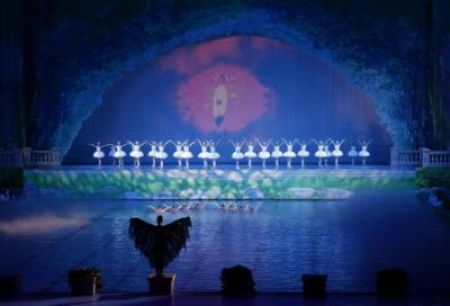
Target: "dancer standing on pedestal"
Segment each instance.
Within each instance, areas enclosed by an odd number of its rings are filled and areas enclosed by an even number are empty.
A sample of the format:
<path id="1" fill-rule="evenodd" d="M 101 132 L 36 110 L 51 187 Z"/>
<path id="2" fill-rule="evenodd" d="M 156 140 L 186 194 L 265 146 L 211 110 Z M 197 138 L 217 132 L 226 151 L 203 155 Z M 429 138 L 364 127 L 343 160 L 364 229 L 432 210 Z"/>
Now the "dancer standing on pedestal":
<path id="1" fill-rule="evenodd" d="M 182 167 L 182 153 L 183 155 L 182 147 L 183 143 L 180 141 L 175 141 L 177 142 L 172 141 L 171 142 L 175 147 L 175 152 L 174 150 L 173 156 L 176 160 L 177 158 L 178 165 L 178 169 L 181 169 Z"/>
<path id="2" fill-rule="evenodd" d="M 189 160 L 193 158 L 193 154 L 194 153 L 190 152 L 190 148 L 195 142 L 188 143 L 188 141 L 184 141 L 186 142 L 183 142 L 183 151 L 182 158 L 185 162 L 185 169 L 189 169 Z"/>
<path id="3" fill-rule="evenodd" d="M 252 159 L 256 158 L 257 156 L 258 155 L 254 152 L 254 148 L 253 141 L 252 143 L 251 141 L 247 143 L 247 150 L 244 154 L 244 155 L 248 160 L 248 169 L 251 169 L 252 167 Z"/>
<path id="4" fill-rule="evenodd" d="M 296 141 L 287 141 L 286 139 L 282 139 L 285 144 L 287 148 L 286 153 L 285 151 L 283 155 L 286 159 L 287 157 L 287 168 L 290 169 L 292 168 L 291 162 L 292 164 L 292 159 L 296 157 L 297 156 L 295 152 L 293 150 L 295 142 Z"/>
<path id="5" fill-rule="evenodd" d="M 308 152 L 307 149 L 307 143 L 304 141 L 303 140 L 300 144 L 301 149 L 300 150 L 297 154 L 301 159 L 301 168 L 304 168 L 304 159 L 310 156 L 309 150 Z"/>
<path id="6" fill-rule="evenodd" d="M 313 140 L 317 146 L 317 150 L 315 153 L 315 157 L 318 158 L 318 163 L 319 167 L 322 167 L 322 161 L 327 155 L 325 151 L 324 150 L 325 143 L 322 141 L 316 141 L 314 138 Z"/>
<path id="7" fill-rule="evenodd" d="M 123 146 L 119 140 L 115 146 L 114 144 L 115 148 L 114 158 L 118 160 L 118 164 L 119 168 L 123 168 L 124 164 L 123 159 L 126 155 L 125 151 L 123 151 L 123 147 L 127 146 L 127 144 L 124 145 Z"/>
<path id="8" fill-rule="evenodd" d="M 218 146 L 219 142 L 217 142 L 217 143 L 212 140 L 210 141 L 209 142 L 209 158 L 212 162 L 212 168 L 216 168 L 216 161 L 220 158 L 220 154 L 216 151 L 216 147 Z"/>
<path id="9" fill-rule="evenodd" d="M 361 150 L 358 154 L 362 159 L 362 163 L 364 167 L 366 164 L 366 157 L 367 159 L 370 155 L 370 154 L 367 149 L 368 149 L 368 145 L 370 144 L 372 140 L 370 140 L 366 142 L 366 141 L 359 142 L 361 146 Z"/>
<path id="10" fill-rule="evenodd" d="M 342 141 L 335 140 L 337 141 L 331 140 L 331 142 L 334 146 L 334 150 L 331 153 L 332 155 L 335 159 L 335 167 L 338 168 L 339 166 L 339 158 L 343 156 L 344 155 L 341 149 L 340 148 L 343 143 L 344 143 L 345 139 L 340 140 Z"/>
<path id="11" fill-rule="evenodd" d="M 265 169 L 266 167 L 266 160 L 270 158 L 271 155 L 269 151 L 268 153 L 268 149 L 270 145 L 271 140 L 264 142 L 266 141 L 261 141 L 257 139 L 258 140 L 256 140 L 259 145 L 261 150 L 258 154 L 258 156 L 262 161 L 262 168 Z"/>
<path id="12" fill-rule="evenodd" d="M 128 156 L 132 157 L 134 160 L 135 166 L 136 168 L 140 168 L 141 165 L 140 160 L 144 155 L 145 154 L 141 151 L 141 147 L 146 144 L 145 143 L 145 142 L 141 144 L 137 141 L 134 143 L 130 141 L 128 141 L 128 144 L 131 145 L 132 149 Z"/>
<path id="13" fill-rule="evenodd" d="M 98 163 L 98 167 L 101 168 L 102 164 L 102 160 L 105 156 L 105 154 L 102 150 L 102 148 L 106 146 L 110 146 L 109 144 L 101 145 L 100 146 L 100 142 L 97 142 L 97 144 L 89 144 L 89 146 L 91 146 L 95 148 L 95 152 L 93 154 L 93 158 L 97 159 Z"/>
<path id="14" fill-rule="evenodd" d="M 352 158 L 351 159 L 352 166 L 354 166 L 355 162 L 355 158 L 359 157 L 358 156 L 358 153 L 356 149 L 356 146 L 352 143 L 350 151 L 348 153 L 348 157 Z"/>
<path id="15" fill-rule="evenodd" d="M 203 141 L 197 140 L 198 143 L 201 149 L 201 151 L 198 155 L 198 158 L 203 161 L 203 168 L 208 168 L 208 160 L 210 157 L 210 153 L 208 152 L 208 148 L 210 144 L 210 141 Z"/>
<path id="16" fill-rule="evenodd" d="M 235 160 L 236 166 L 236 170 L 240 170 L 240 159 L 241 161 L 244 157 L 244 155 L 242 152 L 242 148 L 245 142 L 245 140 L 241 142 L 234 142 L 230 140 L 230 142 L 233 146 L 234 147 L 234 151 L 232 154 L 231 158 L 234 160 Z"/>

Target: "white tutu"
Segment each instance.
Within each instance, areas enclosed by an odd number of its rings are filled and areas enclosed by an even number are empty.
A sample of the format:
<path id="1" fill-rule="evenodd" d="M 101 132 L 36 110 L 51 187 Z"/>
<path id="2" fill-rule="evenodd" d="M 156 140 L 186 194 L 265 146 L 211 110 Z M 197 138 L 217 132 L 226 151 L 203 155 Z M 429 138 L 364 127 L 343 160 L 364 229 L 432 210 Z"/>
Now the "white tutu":
<path id="1" fill-rule="evenodd" d="M 193 157 L 193 156 L 192 152 L 188 151 L 186 152 L 182 152 L 181 159 L 192 159 Z"/>
<path id="2" fill-rule="evenodd" d="M 131 151 L 129 155 L 133 158 L 134 158 L 138 159 L 143 157 L 143 155 L 144 155 L 142 151 Z"/>
<path id="3" fill-rule="evenodd" d="M 244 158 L 244 154 L 241 152 L 233 152 L 232 157 L 231 155 L 232 159 L 236 160 L 240 160 Z"/>
<path id="4" fill-rule="evenodd" d="M 282 155 L 286 158 L 295 158 L 296 156 L 296 154 L 292 151 L 287 151 Z"/>
<path id="5" fill-rule="evenodd" d="M 156 152 L 154 155 L 155 158 L 158 159 L 166 159 L 168 156 L 169 155 L 165 152 Z"/>
<path id="6" fill-rule="evenodd" d="M 336 150 L 332 151 L 332 156 L 335 157 L 341 157 L 343 156 L 343 152 L 340 150 Z"/>
<path id="7" fill-rule="evenodd" d="M 181 159 L 183 157 L 181 157 L 183 153 L 182 151 L 176 151 L 173 153 L 173 157 L 177 159 Z"/>
<path id="8" fill-rule="evenodd" d="M 353 158 L 358 156 L 358 152 L 353 148 L 348 152 L 348 156 Z"/>
<path id="9" fill-rule="evenodd" d="M 367 151 L 360 151 L 359 154 L 360 157 L 365 157 L 363 158 L 368 157 L 370 156 L 370 153 Z"/>
<path id="10" fill-rule="evenodd" d="M 257 156 L 255 152 L 251 151 L 246 151 L 248 152 L 245 152 L 244 156 L 247 158 L 256 158 Z"/>
<path id="11" fill-rule="evenodd" d="M 304 151 L 302 150 L 298 152 L 298 156 L 302 158 L 306 158 L 310 156 L 310 153 L 308 151 Z"/>
<path id="12" fill-rule="evenodd" d="M 126 155 L 126 153 L 122 150 L 117 150 L 114 154 L 114 158 L 124 158 Z"/>
<path id="13" fill-rule="evenodd" d="M 147 155 L 150 157 L 155 157 L 155 156 L 157 152 L 156 150 L 150 150 Z"/>
<path id="14" fill-rule="evenodd" d="M 209 158 L 209 159 L 214 160 L 216 160 L 220 158 L 220 154 L 216 152 L 210 152 L 209 154 L 208 152 Z"/>
<path id="15" fill-rule="evenodd" d="M 271 154 L 272 157 L 275 158 L 279 158 L 283 157 L 283 153 L 278 149 L 275 149 Z"/>
<path id="16" fill-rule="evenodd" d="M 101 159 L 104 158 L 105 155 L 104 152 L 100 151 L 96 151 L 95 153 L 94 151 L 93 157 L 97 159 Z"/>
<path id="17" fill-rule="evenodd" d="M 315 153 L 315 157 L 320 158 L 326 158 L 327 156 L 326 152 L 324 151 L 316 151 Z"/>
<path id="18" fill-rule="evenodd" d="M 267 151 L 262 151 L 258 153 L 258 157 L 261 159 L 267 159 L 271 157 L 271 154 Z"/>
<path id="19" fill-rule="evenodd" d="M 208 152 L 203 151 L 205 152 L 201 152 L 198 154 L 198 158 L 201 159 L 209 159 L 211 154 Z"/>

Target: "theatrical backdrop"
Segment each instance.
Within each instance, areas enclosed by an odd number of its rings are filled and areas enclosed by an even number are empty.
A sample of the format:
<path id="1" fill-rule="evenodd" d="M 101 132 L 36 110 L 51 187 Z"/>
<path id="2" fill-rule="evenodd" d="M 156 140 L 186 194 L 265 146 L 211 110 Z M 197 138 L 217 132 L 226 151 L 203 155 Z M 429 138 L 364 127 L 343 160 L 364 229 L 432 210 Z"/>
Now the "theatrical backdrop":
<path id="1" fill-rule="evenodd" d="M 87 143 L 135 140 L 153 140 L 211 138 L 221 140 L 225 161 L 231 149 L 225 145 L 228 139 L 259 138 L 297 138 L 301 140 L 336 138 L 346 138 L 348 142 L 373 139 L 374 162 L 389 163 L 389 147 L 417 147 L 446 148 L 449 144 L 447 120 L 450 102 L 449 86 L 450 42 L 447 1 L 305 1 L 136 1 L 1 1 L 1 38 L 1 147 L 60 148 L 66 164 L 93 163 Z M 224 84 L 226 101 L 219 108 L 214 103 L 214 89 Z"/>
<path id="2" fill-rule="evenodd" d="M 143 292 L 148 290 L 147 276 L 155 270 L 158 282 L 166 271 L 177 273 L 175 292 L 226 292 L 226 277 L 220 277 L 223 268 L 241 264 L 251 269 L 257 292 L 308 292 L 301 275 L 317 275 L 329 292 L 374 294 L 380 289 L 373 284 L 380 270 L 392 268 L 409 293 L 428 296 L 450 294 L 450 80 L 450 0 L 0 0 L 0 290 L 5 282 L 21 279 L 24 293 L 68 293 L 75 267 L 96 267 L 102 272 L 104 292 Z"/>

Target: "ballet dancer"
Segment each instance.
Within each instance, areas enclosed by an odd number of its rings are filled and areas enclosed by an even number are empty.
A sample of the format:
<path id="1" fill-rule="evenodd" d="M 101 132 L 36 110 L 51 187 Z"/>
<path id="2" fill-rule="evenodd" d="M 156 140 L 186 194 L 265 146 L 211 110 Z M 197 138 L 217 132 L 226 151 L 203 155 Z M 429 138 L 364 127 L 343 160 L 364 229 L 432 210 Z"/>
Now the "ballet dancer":
<path id="1" fill-rule="evenodd" d="M 181 141 L 177 141 L 175 142 L 170 140 L 171 143 L 175 146 L 175 150 L 172 156 L 176 159 L 177 159 L 178 163 L 178 168 L 181 169 L 182 167 L 182 153 L 183 155 L 182 147 L 183 143 Z"/>
<path id="2" fill-rule="evenodd" d="M 358 154 L 362 159 L 362 163 L 364 167 L 366 164 L 366 157 L 367 159 L 370 155 L 370 154 L 367 149 L 369 144 L 370 144 L 372 140 L 370 140 L 366 142 L 366 141 L 359 142 L 361 146 L 361 150 Z"/>
<path id="3" fill-rule="evenodd" d="M 154 155 L 154 158 L 158 159 L 160 163 L 160 169 L 161 171 L 164 167 L 164 160 L 167 159 L 168 155 L 165 151 L 164 152 L 165 146 L 170 142 L 164 142 L 166 143 L 160 142 L 158 142 L 157 145 L 157 151 Z"/>
<path id="4" fill-rule="evenodd" d="M 152 158 L 152 168 L 155 169 L 156 167 L 156 159 L 155 155 L 156 155 L 158 151 L 157 148 L 158 144 L 155 142 L 154 141 L 150 142 L 147 141 L 146 143 L 150 146 L 150 150 L 147 155 L 148 155 L 148 157 Z"/>
<path id="5" fill-rule="evenodd" d="M 327 154 L 324 149 L 325 143 L 322 141 L 321 140 L 317 141 L 314 139 L 313 140 L 317 146 L 317 150 L 315 153 L 315 157 L 318 158 L 318 163 L 319 167 L 322 167 L 322 159 L 326 158 L 327 156 Z"/>
<path id="6" fill-rule="evenodd" d="M 193 154 L 194 153 L 190 152 L 190 148 L 195 142 L 188 143 L 188 141 L 184 141 L 183 144 L 183 151 L 182 158 L 185 162 L 185 169 L 189 169 L 189 160 L 193 158 Z"/>
<path id="7" fill-rule="evenodd" d="M 203 142 L 198 139 L 197 140 L 198 144 L 200 145 L 201 151 L 198 155 L 197 157 L 201 160 L 203 161 L 203 168 L 208 168 L 208 160 L 210 157 L 210 153 L 208 152 L 208 148 L 210 144 L 210 141 L 203 141 Z"/>
<path id="8" fill-rule="evenodd" d="M 338 168 L 339 166 L 339 158 L 343 156 L 344 155 L 341 149 L 340 150 L 341 145 L 345 142 L 345 139 L 340 140 L 342 141 L 337 140 L 335 141 L 331 139 L 332 140 L 330 140 L 334 147 L 334 149 L 331 153 L 332 155 L 335 159 L 335 167 Z"/>
<path id="9" fill-rule="evenodd" d="M 112 164 L 114 167 L 115 163 L 115 159 L 114 156 L 115 150 L 115 146 L 113 144 L 109 144 L 110 148 L 108 155 L 109 155 L 109 156 L 112 160 Z"/>
<path id="10" fill-rule="evenodd" d="M 329 148 L 330 142 L 332 140 L 328 139 L 327 140 L 324 144 L 324 151 L 326 154 L 326 156 L 324 161 L 324 165 L 325 167 L 327 166 L 328 158 L 332 157 L 332 154 Z"/>
<path id="11" fill-rule="evenodd" d="M 145 154 L 141 151 L 141 147 L 146 144 L 145 142 L 141 144 L 139 141 L 134 142 L 128 141 L 128 144 L 131 145 L 132 149 L 130 153 L 128 154 L 133 158 L 134 158 L 135 167 L 139 169 L 141 165 L 140 160 L 144 155 Z"/>
<path id="12" fill-rule="evenodd" d="M 287 148 L 286 152 L 283 153 L 283 155 L 286 159 L 287 157 L 287 168 L 290 169 L 293 167 L 291 165 L 292 159 L 296 157 L 296 153 L 293 150 L 293 146 L 294 148 L 295 141 L 287 141 L 286 139 L 282 139 L 285 144 Z"/>
<path id="13" fill-rule="evenodd" d="M 126 153 L 122 148 L 128 145 L 128 144 L 123 145 L 119 140 L 115 146 L 114 144 L 115 148 L 114 158 L 118 160 L 118 164 L 119 168 L 123 168 L 124 164 L 123 159 L 126 155 Z"/>
<path id="14" fill-rule="evenodd" d="M 100 142 L 97 142 L 97 144 L 89 144 L 89 146 L 91 146 L 95 148 L 95 152 L 93 154 L 93 158 L 97 159 L 98 161 L 98 168 L 101 168 L 102 164 L 102 160 L 105 156 L 105 154 L 102 150 L 103 147 L 110 146 L 109 144 L 101 145 L 100 146 Z"/>
<path id="15" fill-rule="evenodd" d="M 216 161 L 220 158 L 220 154 L 216 151 L 216 147 L 218 146 L 219 142 L 217 142 L 217 143 L 212 140 L 210 141 L 209 142 L 209 158 L 212 162 L 212 167 L 213 169 L 216 168 Z"/>
<path id="16" fill-rule="evenodd" d="M 253 142 L 248 142 L 247 145 L 247 150 L 244 154 L 244 155 L 248 160 L 248 169 L 251 169 L 252 167 L 252 159 L 256 158 L 257 156 L 255 152 L 254 151 L 254 147 Z"/>
<path id="17" fill-rule="evenodd" d="M 283 153 L 280 149 L 281 145 L 279 142 L 275 142 L 274 144 L 273 142 L 273 148 L 274 148 L 271 154 L 271 157 L 275 159 L 275 168 L 278 169 L 279 167 L 279 158 L 281 158 L 284 156 Z"/>
<path id="18" fill-rule="evenodd" d="M 271 154 L 268 151 L 269 145 L 270 147 L 271 140 L 264 142 L 266 141 L 261 141 L 257 139 L 258 140 L 256 140 L 259 145 L 261 150 L 258 154 L 258 156 L 262 161 L 262 168 L 265 169 L 266 167 L 266 160 L 270 158 Z"/>
<path id="19" fill-rule="evenodd" d="M 234 153 L 233 151 L 231 158 L 236 161 L 235 162 L 236 166 L 236 170 L 240 170 L 240 159 L 241 161 L 244 157 L 244 155 L 241 151 L 243 146 L 245 142 L 245 140 L 241 142 L 234 142 L 230 140 L 229 142 L 233 145 L 234 149 Z"/>
<path id="20" fill-rule="evenodd" d="M 299 143 L 301 148 L 299 152 L 297 154 L 301 159 L 301 168 L 304 168 L 304 162 L 305 158 L 309 157 L 310 155 L 309 150 L 308 152 L 307 147 L 308 143 L 304 141 L 300 142 L 302 143 Z"/>
<path id="21" fill-rule="evenodd" d="M 356 147 L 353 143 L 351 146 L 351 148 L 347 155 L 351 158 L 352 166 L 354 166 L 355 162 L 355 158 L 359 157 L 358 156 L 358 153 L 356 149 Z"/>

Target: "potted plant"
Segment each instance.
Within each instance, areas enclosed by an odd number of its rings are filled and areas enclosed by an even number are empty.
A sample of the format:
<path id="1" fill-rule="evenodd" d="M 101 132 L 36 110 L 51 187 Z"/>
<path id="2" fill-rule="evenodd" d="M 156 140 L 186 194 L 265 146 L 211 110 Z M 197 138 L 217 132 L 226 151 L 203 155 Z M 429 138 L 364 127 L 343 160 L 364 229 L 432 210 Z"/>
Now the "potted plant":
<path id="1" fill-rule="evenodd" d="M 68 278 L 69 284 L 71 288 L 71 295 L 74 296 L 91 295 L 95 295 L 97 290 L 102 287 L 102 283 L 101 272 L 96 268 L 75 268 L 68 271 Z"/>

